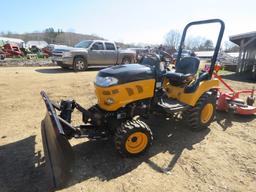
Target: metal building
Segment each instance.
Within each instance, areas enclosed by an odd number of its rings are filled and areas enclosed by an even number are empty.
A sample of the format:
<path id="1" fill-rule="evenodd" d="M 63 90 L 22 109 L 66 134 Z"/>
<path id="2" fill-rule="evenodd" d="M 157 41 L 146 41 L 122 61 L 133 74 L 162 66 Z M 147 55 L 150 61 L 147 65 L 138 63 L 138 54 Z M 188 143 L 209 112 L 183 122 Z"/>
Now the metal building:
<path id="1" fill-rule="evenodd" d="M 242 34 L 234 35 L 235 36 L 230 36 L 230 41 L 238 45 L 239 45 L 240 48 L 237 66 L 236 72 L 239 73 L 243 72 L 248 71 L 252 72 L 254 79 L 256 76 L 256 31 L 252 32 L 250 32 Z"/>
<path id="2" fill-rule="evenodd" d="M 18 45 L 20 47 L 24 47 L 25 42 L 21 39 L 13 38 L 4 37 L 0 37 L 0 46 L 2 46 L 7 43 L 14 43 Z"/>

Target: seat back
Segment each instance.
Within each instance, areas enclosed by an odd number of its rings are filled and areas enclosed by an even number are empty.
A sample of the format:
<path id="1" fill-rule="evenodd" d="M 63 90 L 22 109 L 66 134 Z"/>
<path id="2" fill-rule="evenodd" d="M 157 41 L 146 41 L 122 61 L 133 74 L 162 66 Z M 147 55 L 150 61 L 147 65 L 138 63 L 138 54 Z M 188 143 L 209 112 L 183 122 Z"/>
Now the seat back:
<path id="1" fill-rule="evenodd" d="M 160 56 L 156 54 L 150 54 L 146 56 L 145 56 L 142 61 L 141 64 L 143 65 L 147 65 L 151 67 L 154 71 L 156 80 L 157 82 L 162 80 L 162 76 L 165 72 L 164 66 L 161 65 L 161 63 Z"/>
<path id="2" fill-rule="evenodd" d="M 197 57 L 185 57 L 183 58 L 177 63 L 175 67 L 176 67 L 176 72 L 186 74 L 190 74 L 195 75 L 198 69 L 200 61 Z"/>
<path id="3" fill-rule="evenodd" d="M 158 63 L 160 62 L 158 58 L 156 57 L 149 56 L 145 56 L 142 61 L 141 64 L 144 65 L 148 65 L 152 67 L 158 66 L 159 64 Z"/>

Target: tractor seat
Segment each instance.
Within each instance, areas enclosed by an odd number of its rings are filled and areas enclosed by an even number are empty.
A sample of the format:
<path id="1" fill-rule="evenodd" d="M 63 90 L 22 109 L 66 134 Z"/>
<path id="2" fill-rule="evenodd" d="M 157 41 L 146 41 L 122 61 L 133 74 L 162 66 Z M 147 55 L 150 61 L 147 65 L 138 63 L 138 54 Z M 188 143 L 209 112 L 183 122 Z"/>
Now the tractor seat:
<path id="1" fill-rule="evenodd" d="M 184 85 L 188 83 L 195 78 L 196 73 L 198 69 L 200 61 L 198 58 L 194 57 L 184 57 L 176 64 L 176 68 L 175 72 L 168 72 L 164 75 L 169 79 L 169 82 L 171 85 L 178 86 Z"/>
<path id="2" fill-rule="evenodd" d="M 170 84 L 177 86 L 179 86 L 183 84 L 185 84 L 191 81 L 194 77 L 194 75 L 189 73 L 189 74 L 178 73 L 174 72 L 168 72 L 165 74 L 165 78 L 166 76 L 169 80 Z"/>

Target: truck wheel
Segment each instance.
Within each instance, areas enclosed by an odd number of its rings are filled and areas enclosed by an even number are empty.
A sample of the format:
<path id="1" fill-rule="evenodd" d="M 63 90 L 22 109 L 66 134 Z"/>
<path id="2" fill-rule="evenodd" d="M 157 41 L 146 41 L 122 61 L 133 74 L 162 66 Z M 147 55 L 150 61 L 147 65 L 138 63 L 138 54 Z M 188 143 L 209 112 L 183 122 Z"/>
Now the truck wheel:
<path id="1" fill-rule="evenodd" d="M 86 59 L 85 59 L 82 57 L 76 57 L 74 60 L 73 67 L 74 71 L 83 71 L 87 69 L 88 67 Z"/>
<path id="2" fill-rule="evenodd" d="M 122 64 L 130 64 L 131 63 L 131 59 L 128 57 L 124 57 L 122 60 Z"/>
<path id="3" fill-rule="evenodd" d="M 152 143 L 153 139 L 153 136 L 151 131 L 147 124 L 142 121 L 138 120 L 127 120 L 126 122 L 122 123 L 120 127 L 117 130 L 115 136 L 115 146 L 118 152 L 123 156 L 136 156 L 141 154 L 145 152 L 149 147 Z"/>
<path id="4" fill-rule="evenodd" d="M 187 116 L 187 120 L 191 130 L 195 131 L 199 131 L 208 127 L 211 123 L 215 115 L 216 105 L 216 96 L 212 94 L 206 93 L 202 95 L 197 102 L 197 104 L 186 112 Z"/>

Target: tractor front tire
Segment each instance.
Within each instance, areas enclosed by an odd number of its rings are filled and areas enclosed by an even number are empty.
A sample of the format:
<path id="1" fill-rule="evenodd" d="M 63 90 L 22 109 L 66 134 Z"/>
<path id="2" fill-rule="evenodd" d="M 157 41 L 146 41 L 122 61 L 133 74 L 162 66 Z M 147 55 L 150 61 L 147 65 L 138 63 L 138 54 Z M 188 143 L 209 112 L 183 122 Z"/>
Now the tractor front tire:
<path id="1" fill-rule="evenodd" d="M 216 97 L 214 94 L 206 93 L 200 97 L 195 106 L 189 109 L 186 113 L 188 123 L 192 131 L 199 131 L 204 129 L 208 127 L 211 123 L 212 122 L 215 115 L 216 107 Z"/>
<path id="2" fill-rule="evenodd" d="M 126 157 L 130 156 L 137 156 L 144 153 L 151 145 L 153 140 L 153 137 L 152 132 L 146 123 L 142 121 L 138 120 L 128 120 L 124 122 L 123 122 L 120 127 L 117 128 L 115 136 L 115 146 L 117 150 L 121 155 Z"/>

